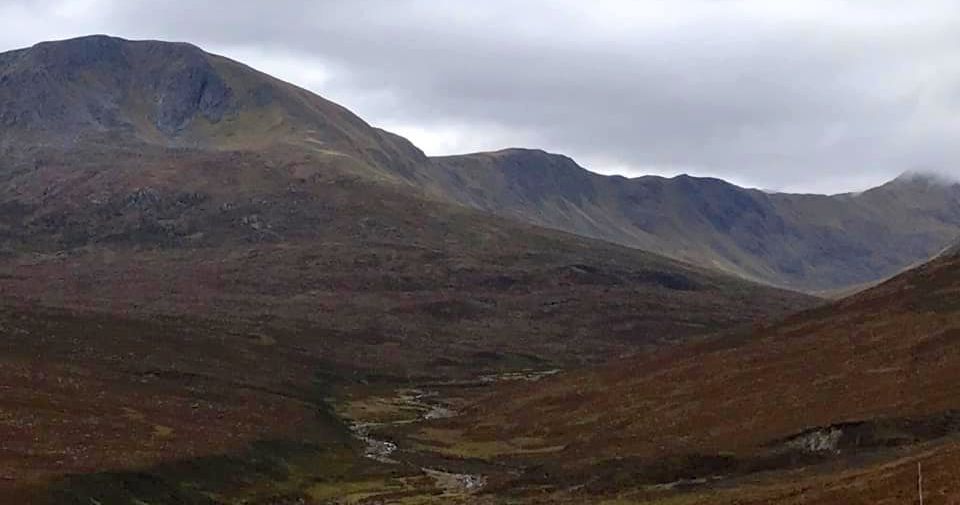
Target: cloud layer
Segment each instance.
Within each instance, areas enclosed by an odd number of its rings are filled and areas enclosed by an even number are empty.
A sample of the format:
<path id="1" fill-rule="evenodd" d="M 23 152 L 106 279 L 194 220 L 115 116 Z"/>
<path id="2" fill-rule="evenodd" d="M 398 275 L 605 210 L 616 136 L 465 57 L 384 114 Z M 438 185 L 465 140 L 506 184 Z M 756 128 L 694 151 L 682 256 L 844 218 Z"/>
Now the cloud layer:
<path id="1" fill-rule="evenodd" d="M 0 50 L 95 32 L 129 37 L 188 41 L 245 62 L 339 102 L 375 124 L 405 135 L 433 155 L 515 146 L 538 147 L 568 154 L 595 171 L 628 175 L 689 173 L 723 177 L 738 183 L 773 189 L 831 192 L 861 189 L 911 169 L 960 174 L 960 29 L 960 3 L 947 1 L 836 0 L 770 1 L 765 0 L 583 1 L 354 0 L 349 2 L 292 0 L 187 1 L 146 2 L 113 0 L 0 1 L 0 16 L 8 27 L 0 35 Z"/>

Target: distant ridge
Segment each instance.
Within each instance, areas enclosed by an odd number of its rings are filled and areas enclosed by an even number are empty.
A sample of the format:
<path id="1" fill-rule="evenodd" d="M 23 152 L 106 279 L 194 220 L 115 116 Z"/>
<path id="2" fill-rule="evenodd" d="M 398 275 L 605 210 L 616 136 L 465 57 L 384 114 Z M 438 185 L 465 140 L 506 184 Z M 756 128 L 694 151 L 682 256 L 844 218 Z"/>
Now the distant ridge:
<path id="1" fill-rule="evenodd" d="M 879 187 L 859 193 L 829 195 L 773 193 L 739 187 L 721 180 L 683 175 L 671 178 L 652 176 L 629 178 L 591 173 L 567 157 L 536 150 L 510 149 L 501 151 L 435 158 L 439 174 L 435 180 L 439 191 L 465 204 L 510 217 L 659 253 L 763 282 L 809 292 L 842 289 L 883 279 L 932 256 L 960 236 L 960 187 L 937 175 L 909 173 Z"/>

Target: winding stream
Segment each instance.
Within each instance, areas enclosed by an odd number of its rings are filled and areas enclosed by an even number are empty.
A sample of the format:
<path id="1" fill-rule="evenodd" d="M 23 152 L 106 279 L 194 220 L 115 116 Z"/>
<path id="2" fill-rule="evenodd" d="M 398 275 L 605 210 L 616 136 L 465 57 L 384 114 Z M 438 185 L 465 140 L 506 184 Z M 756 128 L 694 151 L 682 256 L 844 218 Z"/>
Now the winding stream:
<path id="1" fill-rule="evenodd" d="M 391 442 L 374 438 L 370 433 L 370 429 L 385 426 L 385 423 L 351 423 L 350 428 L 354 438 L 364 443 L 364 457 L 383 463 L 392 464 L 398 464 L 398 461 L 390 457 L 397 449 L 397 445 Z"/>
<path id="2" fill-rule="evenodd" d="M 448 418 L 458 415 L 443 399 L 438 391 L 418 389 L 398 389 L 396 398 L 402 406 L 419 413 L 412 418 L 383 422 L 366 422 L 350 421 L 350 428 L 355 438 L 364 444 L 364 457 L 386 464 L 400 464 L 395 455 L 399 448 L 394 442 L 377 438 L 374 433 L 381 428 L 403 425 L 422 421 Z M 487 483 L 487 477 L 481 474 L 454 473 L 440 468 L 418 467 L 422 472 L 433 480 L 436 486 L 446 494 L 474 493 L 482 489 Z M 560 369 L 530 370 L 483 375 L 473 382 L 486 385 L 499 382 L 514 381 L 529 381 L 534 382 L 558 373 Z"/>
<path id="3" fill-rule="evenodd" d="M 399 464 L 400 462 L 392 457 L 399 447 L 395 443 L 377 438 L 370 432 L 378 428 L 408 424 L 424 420 L 440 419 L 454 417 L 458 413 L 439 400 L 439 393 L 435 391 L 409 390 L 399 395 L 405 405 L 419 411 L 420 415 L 415 418 L 382 423 L 350 422 L 350 428 L 354 437 L 364 444 L 364 457 L 386 464 Z M 437 468 L 419 467 L 422 472 L 434 480 L 435 485 L 446 493 L 473 493 L 483 488 L 487 481 L 485 476 L 478 474 L 468 474 L 456 473 Z"/>

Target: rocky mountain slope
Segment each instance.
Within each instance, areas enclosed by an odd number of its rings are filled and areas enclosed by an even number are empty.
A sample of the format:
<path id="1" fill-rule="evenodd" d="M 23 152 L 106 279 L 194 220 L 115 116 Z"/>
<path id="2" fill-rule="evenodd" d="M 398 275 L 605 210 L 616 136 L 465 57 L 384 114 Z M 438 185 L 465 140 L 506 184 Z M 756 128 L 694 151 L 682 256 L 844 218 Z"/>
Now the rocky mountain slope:
<path id="1" fill-rule="evenodd" d="M 960 234 L 960 185 L 921 175 L 908 174 L 882 186 L 861 193 L 830 196 L 772 193 L 738 187 L 721 180 L 683 176 L 672 178 L 649 176 L 630 179 L 591 173 L 564 156 L 521 148 L 502 151 L 436 158 L 437 174 L 432 179 L 437 191 L 467 205 L 541 225 L 644 249 L 767 283 L 805 291 L 833 290 L 878 281 L 936 254 Z"/>
<path id="2" fill-rule="evenodd" d="M 960 319 L 960 256 L 947 254 L 858 295 L 796 315 L 771 326 L 544 380 L 532 385 L 509 386 L 477 404 L 461 417 L 423 428 L 412 437 L 430 441 L 444 433 L 443 443 L 451 447 L 474 446 L 496 440 L 536 440 L 536 447 L 552 447 L 548 454 L 506 454 L 501 461 L 523 462 L 524 476 L 503 482 L 505 489 L 533 489 L 557 502 L 599 500 L 612 494 L 640 502 L 727 503 L 901 503 L 916 498 L 917 464 L 922 464 L 928 503 L 949 503 L 956 495 L 960 394 L 957 390 Z"/>

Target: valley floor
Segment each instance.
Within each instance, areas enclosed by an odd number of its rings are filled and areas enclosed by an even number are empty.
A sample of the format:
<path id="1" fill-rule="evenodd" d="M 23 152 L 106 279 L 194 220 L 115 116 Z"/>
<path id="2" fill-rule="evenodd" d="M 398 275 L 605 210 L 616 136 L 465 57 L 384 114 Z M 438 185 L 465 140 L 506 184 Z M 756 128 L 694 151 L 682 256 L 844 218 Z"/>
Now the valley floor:
<path id="1" fill-rule="evenodd" d="M 0 503 L 92 505 L 457 504 L 761 504 L 907 503 L 915 499 L 918 463 L 924 470 L 925 505 L 953 503 L 960 476 L 960 412 L 954 411 L 953 369 L 943 358 L 954 355 L 955 338 L 913 342 L 900 338 L 903 328 L 923 329 L 932 335 L 955 323 L 942 318 L 922 324 L 911 309 L 886 326 L 864 326 L 876 318 L 876 291 L 846 306 L 845 324 L 860 330 L 853 334 L 829 320 L 819 323 L 831 331 L 821 334 L 813 323 L 836 308 L 820 308 L 775 326 L 767 340 L 717 337 L 592 368 L 558 370 L 551 363 L 471 370 L 455 376 L 397 376 L 339 367 L 299 344 L 306 339 L 258 330 L 251 333 L 197 319 L 164 317 L 140 320 L 57 309 L 0 308 L 0 479 Z M 832 384 L 847 376 L 836 397 L 879 408 L 838 413 L 843 405 L 828 406 L 829 396 L 804 398 L 806 382 Z M 854 336 L 848 354 L 825 350 L 837 331 Z M 938 391 L 926 405 L 915 405 L 915 391 Z M 737 402 L 750 400 L 757 410 L 742 417 Z M 921 380 L 903 370 L 943 373 Z M 750 395 L 759 382 L 767 385 L 762 397 Z M 853 395 L 850 377 L 864 379 Z M 848 367 L 859 375 L 839 375 Z"/>
<path id="2" fill-rule="evenodd" d="M 30 496 L 28 503 L 242 504 L 309 503 L 352 504 L 500 504 L 593 503 L 611 505 L 650 503 L 676 504 L 751 503 L 905 503 L 915 498 L 917 464 L 923 465 L 926 503 L 950 503 L 960 472 L 960 435 L 951 431 L 925 441 L 896 443 L 867 450 L 837 449 L 829 445 L 829 429 L 823 447 L 811 446 L 818 456 L 786 466 L 744 474 L 696 473 L 655 482 L 625 459 L 623 468 L 609 475 L 609 464 L 596 471 L 600 478 L 563 473 L 564 462 L 579 457 L 565 446 L 532 437 L 479 440 L 463 427 L 475 422 L 471 409 L 489 399 L 491 394 L 545 380 L 560 372 L 552 368 L 481 375 L 474 379 L 418 382 L 357 382 L 324 389 L 321 396 L 295 400 L 296 410 L 316 413 L 297 422 L 298 430 L 283 437 L 237 446 L 218 455 L 200 455 L 127 470 L 76 472 L 64 478 L 47 479 L 37 471 L 34 486 L 0 487 L 15 496 Z M 120 408 L 127 427 L 146 421 L 153 433 L 126 430 L 146 439 L 126 441 L 130 451 L 143 450 L 195 422 L 162 421 L 157 413 Z M 9 416 L 24 400 L 16 395 L 17 386 L 8 380 L 0 405 Z M 102 450 L 117 441 L 104 433 L 105 440 L 89 442 L 90 450 Z M 103 406 L 125 401 L 111 392 L 97 399 Z M 109 417 L 91 414 L 94 425 L 110 423 Z M 212 407 L 201 401 L 201 406 L 183 405 L 187 413 Z M 220 418 L 229 417 L 228 397 L 224 399 Z M 211 387 L 193 386 L 188 391 L 210 393 Z M 40 453 L 44 446 L 36 446 L 35 458 L 53 457 Z M 635 472 L 633 482 L 623 480 L 623 473 Z M 15 369 L 5 362 L 5 375 Z"/>
<path id="3" fill-rule="evenodd" d="M 636 472 L 633 484 L 619 478 L 603 482 L 608 468 L 598 469 L 598 477 L 570 481 L 568 475 L 550 475 L 542 470 L 574 455 L 565 453 L 565 446 L 551 446 L 535 438 L 476 441 L 454 427 L 475 422 L 463 416 L 459 409 L 488 394 L 497 384 L 488 378 L 472 383 L 421 385 L 419 389 L 353 391 L 338 402 L 340 415 L 355 427 L 354 434 L 365 443 L 365 457 L 392 465 L 417 467 L 434 481 L 435 488 L 398 489 L 395 483 L 367 482 L 361 490 L 345 489 L 336 503 L 513 503 L 517 504 L 592 503 L 607 505 L 650 504 L 742 504 L 781 503 L 804 504 L 867 503 L 908 503 L 916 498 L 918 464 L 924 473 L 924 503 L 956 503 L 960 446 L 960 431 L 948 430 L 926 440 L 885 440 L 886 446 L 838 447 L 842 430 L 863 430 L 859 436 L 894 436 L 892 427 L 840 427 L 811 432 L 802 442 L 808 452 L 792 461 L 748 472 L 709 473 L 708 464 L 698 468 L 693 461 L 687 469 L 679 468 L 677 476 L 689 471 L 689 477 L 662 477 L 664 482 L 650 483 L 655 477 L 625 463 L 622 472 Z M 940 419 L 934 422 L 953 425 L 956 421 Z M 539 380 L 536 372 L 521 380 Z M 923 420 L 900 420 L 905 425 Z"/>

